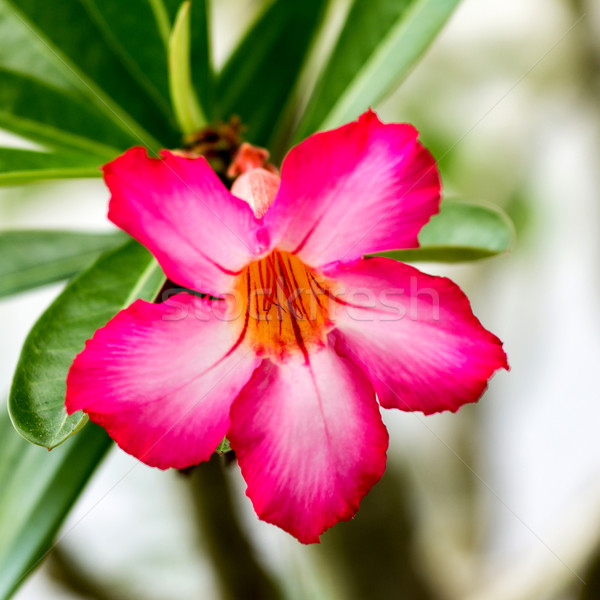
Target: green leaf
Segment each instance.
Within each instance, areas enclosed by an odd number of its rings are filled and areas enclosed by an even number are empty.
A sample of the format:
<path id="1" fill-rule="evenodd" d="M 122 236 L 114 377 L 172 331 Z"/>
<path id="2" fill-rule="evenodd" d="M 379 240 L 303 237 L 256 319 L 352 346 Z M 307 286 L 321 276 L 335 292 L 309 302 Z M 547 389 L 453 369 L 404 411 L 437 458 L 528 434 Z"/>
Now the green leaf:
<path id="1" fill-rule="evenodd" d="M 170 16 L 165 3 L 163 0 L 147 0 L 149 6 L 153 13 L 156 24 L 165 49 L 167 49 L 173 19 Z"/>
<path id="2" fill-rule="evenodd" d="M 29 333 L 22 350 L 13 381 L 9 401 L 9 409 L 14 426 L 23 437 L 32 443 L 51 448 L 55 447 L 80 428 L 86 420 L 82 412 L 67 416 L 64 406 L 67 373 L 73 360 L 96 330 L 106 324 L 115 314 L 138 298 L 154 299 L 164 281 L 164 275 L 155 260 L 142 246 L 133 241 L 101 258 L 95 264 L 71 282 L 40 318 Z"/>
<path id="3" fill-rule="evenodd" d="M 52 153 L 0 147 L 0 185 L 15 185 L 35 181 L 62 178 L 76 178 L 101 177 L 100 164 L 100 159 L 92 155 L 78 154 L 67 152 L 60 152 Z"/>
<path id="4" fill-rule="evenodd" d="M 126 0 L 83 0 L 87 10 L 104 34 L 106 39 L 125 64 L 130 72 L 165 114 L 171 114 L 169 98 L 166 39 L 163 38 L 165 26 L 168 35 L 168 17 L 161 0 Z"/>
<path id="5" fill-rule="evenodd" d="M 496 207 L 458 201 L 444 200 L 441 204 L 441 210 L 424 226 L 419 235 L 420 248 L 416 249 L 390 251 L 376 254 L 372 256 L 383 256 L 407 262 L 418 261 L 455 262 L 474 260 L 493 256 L 509 250 L 514 236 L 514 228 L 509 218 L 500 208 Z"/>
<path id="6" fill-rule="evenodd" d="M 123 244 L 125 237 L 123 233 L 99 234 L 59 231 L 16 230 L 0 232 L 0 297 L 6 296 L 29 289 L 71 277 L 91 264 L 101 253 Z"/>
<path id="7" fill-rule="evenodd" d="M 199 130 L 206 125 L 206 118 L 198 102 L 191 78 L 190 25 L 190 12 L 191 4 L 189 0 L 182 4 L 176 18 L 169 41 L 169 82 L 172 102 L 177 120 L 181 130 L 185 134 L 189 134 Z"/>
<path id="8" fill-rule="evenodd" d="M 322 14 L 327 2 L 323 0 L 304 0 L 300 2 L 291 2 L 287 0 L 274 0 L 244 38 L 223 69 L 217 84 L 218 107 L 221 118 L 226 119 L 233 114 L 240 116 L 247 129 L 246 138 L 254 144 L 267 145 L 276 133 L 278 123 L 283 116 L 287 104 L 293 92 L 309 48 L 320 23 Z"/>
<path id="9" fill-rule="evenodd" d="M 203 113 L 209 121 L 214 119 L 215 84 L 210 47 L 210 34 L 208 4 L 207 0 L 191 0 L 190 16 L 191 62 L 191 76 Z M 167 41 L 170 34 L 170 29 L 175 21 L 181 5 L 181 0 L 163 0 L 149 0 L 154 4 L 160 4 L 165 9 L 170 26 L 167 30 Z"/>
<path id="10" fill-rule="evenodd" d="M 12 6 L 16 16 L 43 42 L 46 50 L 71 78 L 83 95 L 110 120 L 140 143 L 157 150 L 162 146 L 174 146 L 178 141 L 178 136 L 173 126 L 149 97 L 144 89 L 127 71 L 120 58 L 104 40 L 101 32 L 84 7 L 80 0 L 61 0 L 59 11 L 54 3 L 43 0 L 3 0 Z"/>
<path id="11" fill-rule="evenodd" d="M 0 413 L 0 438 L 3 442 L 0 457 L 0 532 L 0 600 L 7 600 L 47 552 L 60 525 L 98 464 L 112 443 L 103 429 L 91 423 L 70 443 L 50 452 L 29 444 L 17 435 L 11 425 L 4 405 Z"/>
<path id="12" fill-rule="evenodd" d="M 47 83 L 66 89 L 74 90 L 75 87 L 69 75 L 65 73 L 63 65 L 57 65 L 53 56 L 49 56 L 45 46 L 15 14 L 11 6 L 7 4 L 5 0 L 0 0 L 0 46 L 0 67 L 23 73 L 27 73 Z"/>
<path id="13" fill-rule="evenodd" d="M 80 150 L 109 159 L 137 142 L 135 138 L 117 127 L 103 115 L 71 91 L 60 89 L 25 75 L 0 68 L 0 127 L 52 147 L 64 147 Z"/>
<path id="14" fill-rule="evenodd" d="M 305 113 L 297 129 L 295 139 L 299 141 L 317 130 L 333 128 L 356 118 L 370 106 L 374 105 L 395 89 L 421 56 L 440 30 L 460 0 L 354 0 L 339 38 L 326 67 L 322 73 L 313 92 Z"/>

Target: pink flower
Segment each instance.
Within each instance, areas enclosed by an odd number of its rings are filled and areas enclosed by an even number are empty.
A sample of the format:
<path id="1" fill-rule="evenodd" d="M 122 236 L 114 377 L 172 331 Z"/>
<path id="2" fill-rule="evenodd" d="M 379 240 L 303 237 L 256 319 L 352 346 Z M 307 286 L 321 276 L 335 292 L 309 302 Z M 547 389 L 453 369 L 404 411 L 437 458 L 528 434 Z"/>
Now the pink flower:
<path id="1" fill-rule="evenodd" d="M 143 148 L 133 148 L 103 168 L 112 195 L 108 218 L 150 249 L 171 281 L 221 300 L 181 292 L 159 305 L 138 300 L 97 332 L 74 362 L 67 381 L 67 411 L 85 410 L 93 421 L 103 426 L 121 447 L 150 466 L 184 468 L 208 459 L 226 435 L 236 453 L 249 496 L 259 517 L 284 529 L 305 543 L 316 542 L 327 528 L 356 514 L 361 499 L 384 473 L 388 436 L 378 406 L 428 413 L 452 410 L 479 398 L 495 370 L 508 367 L 500 340 L 481 326 L 462 291 L 448 279 L 429 276 L 409 266 L 386 258 L 362 258 L 365 254 L 418 246 L 417 234 L 439 207 L 440 182 L 433 158 L 417 141 L 417 131 L 407 124 L 382 124 L 371 111 L 337 130 L 315 134 L 291 150 L 282 164 L 281 177 L 257 167 L 239 176 L 230 194 L 203 158 L 188 159 L 163 150 L 161 160 L 150 159 Z"/>

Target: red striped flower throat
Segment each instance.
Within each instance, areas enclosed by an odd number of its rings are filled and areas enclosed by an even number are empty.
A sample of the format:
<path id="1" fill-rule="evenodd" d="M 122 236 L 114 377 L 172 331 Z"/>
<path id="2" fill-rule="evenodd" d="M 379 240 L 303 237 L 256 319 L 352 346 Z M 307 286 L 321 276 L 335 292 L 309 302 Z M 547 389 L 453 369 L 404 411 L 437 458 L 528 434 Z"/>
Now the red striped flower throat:
<path id="1" fill-rule="evenodd" d="M 332 327 L 329 317 L 330 284 L 295 256 L 287 252 L 275 250 L 270 255 L 249 265 L 240 275 L 236 286 L 237 296 L 241 301 L 245 341 L 251 344 L 257 354 L 282 361 L 295 354 L 302 353 L 306 358 L 309 353 L 325 346 L 327 333 Z"/>

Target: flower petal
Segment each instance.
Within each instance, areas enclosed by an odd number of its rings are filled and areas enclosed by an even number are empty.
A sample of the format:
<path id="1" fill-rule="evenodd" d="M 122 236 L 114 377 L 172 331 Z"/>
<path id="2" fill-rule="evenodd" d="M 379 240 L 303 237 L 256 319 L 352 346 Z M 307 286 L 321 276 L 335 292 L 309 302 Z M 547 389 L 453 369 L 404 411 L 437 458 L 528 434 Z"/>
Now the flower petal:
<path id="1" fill-rule="evenodd" d="M 412 267 L 389 259 L 361 259 L 351 268 L 334 267 L 326 274 L 337 281 L 340 301 L 334 302 L 335 312 L 332 318 L 336 325 L 337 351 L 362 367 L 372 383 L 382 406 L 410 411 L 422 411 L 427 414 L 445 410 L 455 411 L 463 404 L 477 401 L 486 388 L 488 380 L 497 369 L 509 367 L 499 339 L 484 328 L 473 314 L 468 300 L 459 287 L 447 278 L 429 276 Z"/>
<path id="2" fill-rule="evenodd" d="M 151 466 L 184 468 L 208 459 L 228 430 L 230 406 L 239 391 L 247 382 L 260 361 L 240 343 L 240 326 L 226 321 L 225 302 L 209 300 L 186 294 L 179 294 L 162 304 L 152 304 L 139 300 L 118 314 L 87 343 L 85 349 L 76 358 L 68 375 L 66 407 L 69 414 L 79 409 L 87 412 L 92 420 L 105 428 L 121 448 Z"/>
<path id="3" fill-rule="evenodd" d="M 192 159 L 182 157 L 165 150 L 161 152 L 162 160 L 149 158 L 144 148 L 137 147 L 131 149 L 104 167 L 104 176 L 112 195 L 109 210 L 109 218 L 150 250 L 162 266 L 168 278 L 180 285 L 217 296 L 231 288 L 233 276 L 256 257 L 262 250 L 258 224 L 248 204 L 230 194 L 203 157 Z"/>
<path id="4" fill-rule="evenodd" d="M 291 150 L 283 162 L 280 188 L 274 203 L 265 216 L 275 246 L 298 255 L 308 265 L 316 267 L 335 261 L 349 262 L 367 253 L 418 246 L 417 235 L 429 218 L 439 210 L 440 183 L 435 161 L 417 140 L 418 132 L 408 124 L 382 124 L 373 112 L 369 111 L 353 122 L 331 131 L 315 134 Z"/>
<path id="5" fill-rule="evenodd" d="M 338 356 L 331 348 L 310 355 L 310 365 L 300 360 L 277 365 L 267 360 L 260 366 L 234 403 L 231 413 L 232 426 L 227 436 L 236 453 L 242 473 L 248 485 L 247 492 L 259 517 L 284 529 L 304 543 L 318 542 L 321 533 L 340 520 L 348 520 L 356 513 L 361 499 L 380 478 L 384 471 L 388 439 L 371 386 L 363 374 L 347 360 Z"/>

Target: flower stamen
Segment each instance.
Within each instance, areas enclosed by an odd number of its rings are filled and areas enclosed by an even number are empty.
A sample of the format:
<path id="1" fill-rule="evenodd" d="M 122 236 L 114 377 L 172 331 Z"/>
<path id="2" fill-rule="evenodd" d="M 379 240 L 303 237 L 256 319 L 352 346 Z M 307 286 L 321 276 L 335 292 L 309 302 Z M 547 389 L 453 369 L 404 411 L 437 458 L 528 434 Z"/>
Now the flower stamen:
<path id="1" fill-rule="evenodd" d="M 329 305 L 331 283 L 319 276 L 299 259 L 290 253 L 276 250 L 266 257 L 249 265 L 238 278 L 236 287 L 246 320 L 245 339 L 258 354 L 275 360 L 284 361 L 290 356 L 299 352 L 307 358 L 309 352 L 326 345 L 326 334 L 331 328 Z"/>

